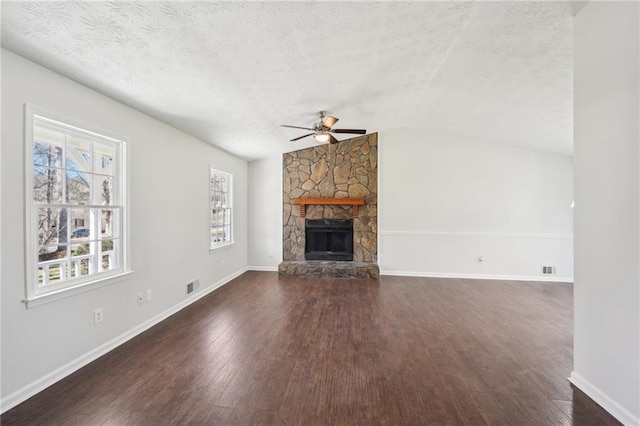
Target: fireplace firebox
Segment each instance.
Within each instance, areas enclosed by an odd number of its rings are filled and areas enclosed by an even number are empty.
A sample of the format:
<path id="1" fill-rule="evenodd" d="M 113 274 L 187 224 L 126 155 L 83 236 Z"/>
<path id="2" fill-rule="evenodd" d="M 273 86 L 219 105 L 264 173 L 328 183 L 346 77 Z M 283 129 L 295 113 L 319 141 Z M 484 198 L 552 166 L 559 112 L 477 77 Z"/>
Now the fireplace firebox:
<path id="1" fill-rule="evenodd" d="M 305 224 L 305 258 L 308 260 L 326 260 L 353 261 L 353 219 L 306 219 Z"/>

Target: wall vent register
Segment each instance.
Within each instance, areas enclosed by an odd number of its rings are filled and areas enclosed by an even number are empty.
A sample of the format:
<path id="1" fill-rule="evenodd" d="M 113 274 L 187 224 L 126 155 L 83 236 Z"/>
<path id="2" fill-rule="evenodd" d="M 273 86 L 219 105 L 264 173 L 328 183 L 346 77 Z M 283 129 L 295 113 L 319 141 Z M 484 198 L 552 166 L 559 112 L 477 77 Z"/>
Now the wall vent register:
<path id="1" fill-rule="evenodd" d="M 546 275 L 553 274 L 555 274 L 555 267 L 553 266 L 543 266 L 542 269 L 542 273 Z"/>

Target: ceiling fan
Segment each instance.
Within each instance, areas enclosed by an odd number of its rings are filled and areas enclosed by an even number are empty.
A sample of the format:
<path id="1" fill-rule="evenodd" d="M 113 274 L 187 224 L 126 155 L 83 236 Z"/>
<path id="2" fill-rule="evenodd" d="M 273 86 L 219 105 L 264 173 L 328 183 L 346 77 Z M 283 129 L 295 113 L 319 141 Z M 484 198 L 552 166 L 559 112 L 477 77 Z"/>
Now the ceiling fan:
<path id="1" fill-rule="evenodd" d="M 327 111 L 320 111 L 317 113 L 319 120 L 318 122 L 314 123 L 313 127 L 304 127 L 288 125 L 280 125 L 283 127 L 308 130 L 313 132 L 292 139 L 289 141 L 296 141 L 313 135 L 317 142 L 327 142 L 334 144 L 340 142 L 332 135 L 341 133 L 350 134 L 366 134 L 366 130 L 362 129 L 333 129 L 333 127 L 339 119 L 332 116 L 325 117 Z"/>

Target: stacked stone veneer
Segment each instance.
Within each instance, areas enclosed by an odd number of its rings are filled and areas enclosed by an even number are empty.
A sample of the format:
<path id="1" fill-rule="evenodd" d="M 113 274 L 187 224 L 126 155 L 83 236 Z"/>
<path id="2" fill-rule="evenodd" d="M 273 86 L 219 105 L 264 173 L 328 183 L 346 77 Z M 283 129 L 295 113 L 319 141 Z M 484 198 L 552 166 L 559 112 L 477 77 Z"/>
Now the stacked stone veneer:
<path id="1" fill-rule="evenodd" d="M 279 267 L 280 273 L 286 275 L 308 275 L 347 276 L 377 278 L 379 274 L 377 263 L 377 133 L 346 140 L 334 145 L 327 144 L 283 154 L 283 261 Z M 293 199 L 306 197 L 319 198 L 365 198 L 365 205 L 358 208 L 358 217 L 353 217 L 354 237 L 354 262 L 306 261 L 304 252 L 305 246 L 305 217 L 300 216 L 300 205 L 293 205 Z M 306 219 L 332 218 L 345 219 L 352 218 L 352 207 L 336 205 L 306 205 Z"/>

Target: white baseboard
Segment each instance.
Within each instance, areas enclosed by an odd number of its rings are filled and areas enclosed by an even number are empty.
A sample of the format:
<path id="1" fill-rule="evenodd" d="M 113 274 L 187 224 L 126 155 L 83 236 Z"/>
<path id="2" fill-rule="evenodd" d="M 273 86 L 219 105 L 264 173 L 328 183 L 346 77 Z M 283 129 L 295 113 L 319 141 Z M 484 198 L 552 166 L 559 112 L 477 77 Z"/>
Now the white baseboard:
<path id="1" fill-rule="evenodd" d="M 586 394 L 608 412 L 623 424 L 627 426 L 636 426 L 640 425 L 640 418 L 635 416 L 607 395 L 597 387 L 592 384 L 579 374 L 573 371 L 569 378 L 570 382 Z"/>
<path id="2" fill-rule="evenodd" d="M 77 358 L 57 369 L 37 380 L 27 385 L 7 396 L 0 401 L 0 413 L 3 413 L 23 402 L 52 385 L 138 335 L 172 315 L 205 296 L 239 276 L 249 269 L 245 267 L 213 284 L 197 292 L 170 308 L 94 349 Z"/>
<path id="3" fill-rule="evenodd" d="M 248 270 L 251 271 L 271 271 L 276 272 L 278 271 L 278 267 L 276 266 L 248 266 Z"/>
<path id="4" fill-rule="evenodd" d="M 397 271 L 381 270 L 381 275 L 390 276 L 426 277 L 433 278 L 451 278 L 474 279 L 508 280 L 517 281 L 529 281 L 552 282 L 566 282 L 573 283 L 573 277 L 547 276 L 530 276 L 508 275 L 473 274 L 461 273 L 450 273 L 428 272 Z"/>

